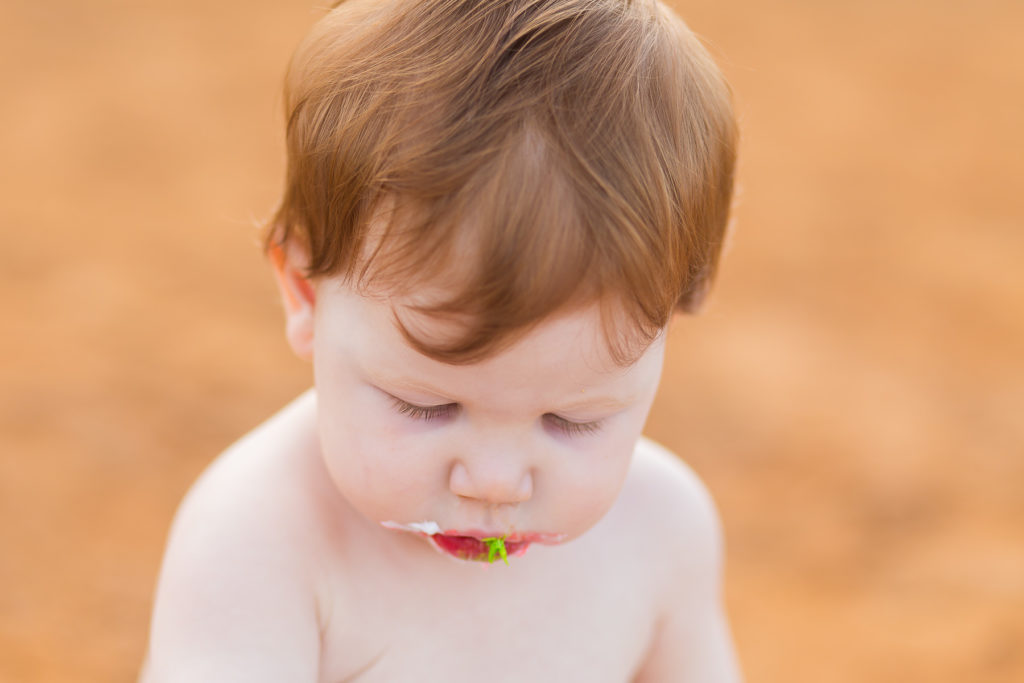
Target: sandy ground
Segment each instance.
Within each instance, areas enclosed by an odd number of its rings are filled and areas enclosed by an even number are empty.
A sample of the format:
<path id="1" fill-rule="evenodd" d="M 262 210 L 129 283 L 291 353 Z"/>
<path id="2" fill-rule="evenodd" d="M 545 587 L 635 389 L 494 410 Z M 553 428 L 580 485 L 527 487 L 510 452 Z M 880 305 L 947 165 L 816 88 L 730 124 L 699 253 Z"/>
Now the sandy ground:
<path id="1" fill-rule="evenodd" d="M 721 60 L 735 90 L 744 134 L 737 229 L 708 312 L 678 326 L 648 432 L 683 455 L 705 479 L 719 503 L 728 539 L 727 602 L 747 679 L 767 682 L 1024 681 L 1024 226 L 1024 40 L 1024 3 L 1007 0 L 727 3 L 701 0 L 677 5 Z M 319 12 L 308 2 L 167 2 L 6 0 L 0 7 L 0 273 L 3 331 L 0 340 L 0 681 L 128 681 L 143 656 L 152 592 L 169 521 L 187 486 L 217 452 L 309 384 L 309 368 L 288 355 L 272 284 L 255 244 L 253 224 L 273 206 L 283 170 L 278 86 L 287 56 Z"/>

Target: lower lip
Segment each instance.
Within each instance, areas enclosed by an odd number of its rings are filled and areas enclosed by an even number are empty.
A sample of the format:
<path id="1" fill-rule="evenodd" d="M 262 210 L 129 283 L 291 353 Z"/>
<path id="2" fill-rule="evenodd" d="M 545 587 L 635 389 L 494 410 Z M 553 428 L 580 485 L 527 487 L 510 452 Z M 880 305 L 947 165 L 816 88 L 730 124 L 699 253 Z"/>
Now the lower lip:
<path id="1" fill-rule="evenodd" d="M 491 554 L 489 558 L 488 544 L 475 537 L 443 534 L 436 534 L 429 537 L 435 547 L 444 553 L 461 560 L 478 561 L 492 561 L 496 558 Z M 504 544 L 507 556 L 518 556 L 523 554 L 530 545 L 530 541 L 512 541 L 506 540 Z"/>

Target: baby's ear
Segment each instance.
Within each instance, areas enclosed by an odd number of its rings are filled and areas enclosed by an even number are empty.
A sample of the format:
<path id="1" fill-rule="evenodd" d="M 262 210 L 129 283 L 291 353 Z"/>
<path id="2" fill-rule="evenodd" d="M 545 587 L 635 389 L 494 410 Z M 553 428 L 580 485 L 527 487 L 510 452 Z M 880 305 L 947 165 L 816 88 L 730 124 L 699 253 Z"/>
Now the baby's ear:
<path id="1" fill-rule="evenodd" d="M 286 337 L 293 351 L 301 358 L 307 360 L 312 359 L 315 303 L 316 295 L 314 286 L 306 274 L 307 259 L 303 250 L 295 243 L 271 246 L 268 254 L 272 262 L 285 310 L 286 320 Z"/>

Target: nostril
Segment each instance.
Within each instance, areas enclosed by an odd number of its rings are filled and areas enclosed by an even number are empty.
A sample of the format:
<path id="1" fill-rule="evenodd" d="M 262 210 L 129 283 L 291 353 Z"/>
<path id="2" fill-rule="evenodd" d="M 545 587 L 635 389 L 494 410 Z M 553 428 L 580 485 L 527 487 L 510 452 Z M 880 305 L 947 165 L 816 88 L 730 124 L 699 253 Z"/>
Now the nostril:
<path id="1" fill-rule="evenodd" d="M 524 502 L 528 500 L 532 497 L 533 487 L 533 475 L 531 471 L 526 471 L 520 481 L 515 497 L 515 502 Z"/>
<path id="2" fill-rule="evenodd" d="M 468 471 L 464 465 L 460 462 L 456 462 L 453 466 L 449 476 L 449 487 L 452 492 L 463 498 L 473 498 L 473 488 L 470 480 Z"/>

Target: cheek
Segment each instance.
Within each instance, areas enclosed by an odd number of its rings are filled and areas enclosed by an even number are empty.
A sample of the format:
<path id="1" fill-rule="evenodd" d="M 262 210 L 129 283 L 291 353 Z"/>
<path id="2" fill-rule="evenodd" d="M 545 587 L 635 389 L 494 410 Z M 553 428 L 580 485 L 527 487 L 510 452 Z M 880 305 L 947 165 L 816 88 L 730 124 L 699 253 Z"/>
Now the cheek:
<path id="1" fill-rule="evenodd" d="M 422 439 L 417 439 L 401 422 L 402 418 L 393 414 L 389 407 L 372 395 L 361 395 L 357 393 L 349 397 L 323 396 L 319 407 L 321 444 L 327 468 L 339 492 L 366 516 L 377 521 L 394 518 L 407 506 L 422 500 L 429 489 L 429 482 L 436 478 L 434 463 Z"/>
<path id="2" fill-rule="evenodd" d="M 559 502 L 567 514 L 566 522 L 581 532 L 601 519 L 615 503 L 627 476 L 633 447 L 632 441 L 623 443 L 604 441 L 601 449 L 581 454 L 572 467 L 567 468 L 560 473 Z"/>
<path id="3" fill-rule="evenodd" d="M 593 448 L 573 455 L 571 467 L 561 477 L 566 509 L 571 510 L 574 523 L 591 525 L 597 522 L 615 503 L 627 478 L 634 451 L 648 411 L 643 405 L 634 410 L 622 415 L 604 431 L 594 436 Z"/>

